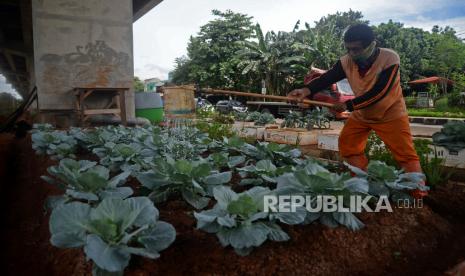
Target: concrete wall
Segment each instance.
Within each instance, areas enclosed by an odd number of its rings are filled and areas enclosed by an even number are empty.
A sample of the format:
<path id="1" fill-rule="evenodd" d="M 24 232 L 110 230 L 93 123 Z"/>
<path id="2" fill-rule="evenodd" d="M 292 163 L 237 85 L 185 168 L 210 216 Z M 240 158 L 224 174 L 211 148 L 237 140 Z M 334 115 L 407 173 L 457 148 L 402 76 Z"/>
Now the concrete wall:
<path id="1" fill-rule="evenodd" d="M 132 0 L 32 0 L 33 31 L 34 47 L 34 63 L 36 82 L 38 88 L 39 106 L 41 110 L 55 110 L 74 109 L 74 96 L 72 92 L 72 87 L 130 87 L 131 91 L 126 99 L 128 115 L 129 119 L 134 117 L 133 72 L 133 43 L 132 24 L 133 18 Z M 102 99 L 95 99 L 95 108 L 105 104 Z"/>

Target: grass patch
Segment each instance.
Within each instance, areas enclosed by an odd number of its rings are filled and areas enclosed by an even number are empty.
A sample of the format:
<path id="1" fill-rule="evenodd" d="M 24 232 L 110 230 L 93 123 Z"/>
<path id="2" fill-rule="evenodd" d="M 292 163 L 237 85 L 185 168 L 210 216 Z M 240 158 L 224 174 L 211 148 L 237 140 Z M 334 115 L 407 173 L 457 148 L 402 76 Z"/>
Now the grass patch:
<path id="1" fill-rule="evenodd" d="M 411 116 L 432 117 L 438 117 L 459 118 L 465 118 L 465 109 L 460 108 L 456 107 L 449 107 L 447 111 L 440 111 L 436 109 L 420 108 L 408 108 L 408 115 Z"/>

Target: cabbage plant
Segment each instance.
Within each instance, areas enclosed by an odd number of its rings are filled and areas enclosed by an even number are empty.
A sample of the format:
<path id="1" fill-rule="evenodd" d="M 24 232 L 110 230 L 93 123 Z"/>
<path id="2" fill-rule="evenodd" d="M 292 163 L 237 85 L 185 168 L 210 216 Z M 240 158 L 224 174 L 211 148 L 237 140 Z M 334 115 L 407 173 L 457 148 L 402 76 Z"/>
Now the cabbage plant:
<path id="1" fill-rule="evenodd" d="M 348 203 L 351 195 L 368 195 L 369 186 L 366 180 L 362 178 L 353 178 L 347 173 L 342 174 L 332 173 L 322 166 L 316 163 L 310 163 L 303 169 L 299 169 L 292 173 L 285 174 L 277 178 L 277 189 L 280 193 L 296 195 L 309 196 L 313 200 L 310 206 L 315 207 L 319 196 L 336 196 L 337 204 L 341 204 L 345 207 L 349 207 Z M 318 209 L 312 212 L 308 211 L 304 223 L 307 224 L 317 220 L 321 223 L 330 227 L 335 227 L 339 225 L 343 225 L 352 230 L 360 230 L 365 225 L 351 212 L 344 212 L 336 210 L 331 212 L 324 212 Z M 338 203 L 340 199 L 343 203 Z"/>
<path id="2" fill-rule="evenodd" d="M 184 200 L 197 209 L 203 209 L 209 202 L 208 195 L 212 195 L 212 190 L 214 186 L 227 183 L 231 181 L 232 174 L 230 171 L 224 172 L 220 172 L 213 170 L 212 166 L 205 160 L 192 161 L 182 160 L 175 160 L 169 157 L 165 158 L 159 158 L 155 160 L 151 170 L 137 174 L 137 178 L 142 185 L 152 190 L 152 193 L 148 196 L 156 202 L 156 203 L 166 201 L 170 195 L 177 193 L 182 196 Z"/>
<path id="3" fill-rule="evenodd" d="M 126 180 L 130 172 L 123 172 L 111 178 L 109 170 L 105 167 L 96 164 L 96 162 L 85 160 L 62 159 L 57 166 L 48 167 L 47 171 L 53 177 L 47 176 L 41 176 L 44 180 L 59 187 L 61 189 L 65 191 L 65 195 L 49 197 L 47 203 L 48 207 L 52 208 L 59 204 L 77 200 L 90 202 L 94 203 L 103 199 L 113 197 L 124 199 L 132 195 L 134 191 L 129 187 L 120 187 Z"/>
<path id="4" fill-rule="evenodd" d="M 245 163 L 246 159 L 245 156 L 241 155 L 230 156 L 229 153 L 225 152 L 216 152 L 209 155 L 208 160 L 218 169 L 227 168 L 232 169 L 236 167 L 241 164 Z"/>
<path id="5" fill-rule="evenodd" d="M 31 134 L 32 142 L 32 147 L 36 152 L 36 153 L 41 155 L 45 154 L 50 155 L 52 159 L 62 159 L 68 157 L 75 158 L 75 154 L 77 147 L 77 142 L 74 138 L 63 131 L 37 131 Z"/>
<path id="6" fill-rule="evenodd" d="M 274 163 L 279 166 L 289 165 L 293 165 L 297 164 L 298 158 L 302 155 L 300 150 L 289 145 L 272 143 L 264 142 L 257 142 L 257 144 L 253 145 L 245 143 L 242 147 L 242 152 L 249 157 L 257 161 L 266 159 L 273 160 Z"/>
<path id="7" fill-rule="evenodd" d="M 430 188 L 424 185 L 426 177 L 423 173 L 405 173 L 401 170 L 396 170 L 394 167 L 390 166 L 383 162 L 375 160 L 371 160 L 368 165 L 366 172 L 354 166 L 352 166 L 347 163 L 344 164 L 356 175 L 360 178 L 363 178 L 367 180 L 369 184 L 369 192 L 371 195 L 380 196 L 395 197 L 392 199 L 397 199 L 401 198 L 408 199 L 411 197 L 404 192 L 411 190 L 417 190 L 426 191 Z"/>
<path id="8" fill-rule="evenodd" d="M 77 202 L 61 205 L 54 209 L 50 217 L 49 225 L 52 245 L 62 248 L 83 248 L 88 259 L 93 261 L 93 275 L 122 275 L 133 254 L 153 259 L 160 257 L 159 252 L 167 248 L 175 239 L 176 233 L 174 228 L 171 224 L 158 220 L 159 212 L 147 197 L 134 197 L 129 199 L 106 198 L 97 206 L 93 208 L 88 204 Z"/>
<path id="9" fill-rule="evenodd" d="M 244 256 L 249 254 L 254 248 L 259 246 L 267 240 L 278 241 L 285 241 L 289 240 L 289 236 L 280 227 L 277 223 L 277 221 L 287 224 L 299 224 L 305 219 L 305 212 L 283 213 L 279 213 L 265 212 L 263 205 L 265 195 L 271 195 L 274 193 L 267 188 L 261 187 L 254 187 L 247 191 L 238 194 L 232 191 L 230 187 L 222 186 L 214 187 L 213 195 L 217 202 L 213 208 L 199 213 L 194 212 L 194 215 L 197 220 L 197 228 L 205 231 L 209 233 L 215 233 L 223 247 L 232 246 L 237 254 Z"/>
<path id="10" fill-rule="evenodd" d="M 243 178 L 240 183 L 242 185 L 263 185 L 267 183 L 277 183 L 276 178 L 277 177 L 287 172 L 291 172 L 294 168 L 292 166 L 276 167 L 271 160 L 262 160 L 258 161 L 255 165 L 250 165 L 236 169 L 239 171 L 239 175 Z"/>

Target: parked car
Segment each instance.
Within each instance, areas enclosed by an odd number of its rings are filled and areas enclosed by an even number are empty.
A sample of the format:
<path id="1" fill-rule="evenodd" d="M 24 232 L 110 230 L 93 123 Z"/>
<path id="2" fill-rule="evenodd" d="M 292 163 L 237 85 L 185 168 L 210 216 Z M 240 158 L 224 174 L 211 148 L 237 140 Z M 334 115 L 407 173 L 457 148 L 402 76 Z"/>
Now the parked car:
<path id="1" fill-rule="evenodd" d="M 344 102 L 355 97 L 353 92 L 346 78 L 333 84 L 325 90 L 318 92 L 312 100 L 330 103 L 335 103 Z M 295 111 L 304 113 L 306 111 L 299 106 L 291 103 L 270 101 L 247 101 L 247 106 L 253 111 L 272 113 L 276 118 L 280 118 L 286 116 L 291 111 Z M 324 70 L 312 67 L 304 79 L 304 84 L 307 85 L 312 80 L 327 72 Z M 336 119 L 347 119 L 351 112 L 337 112 L 330 110 Z"/>
<path id="2" fill-rule="evenodd" d="M 205 108 L 209 109 L 214 107 L 213 106 L 207 99 L 201 98 L 195 98 L 196 108 Z"/>
<path id="3" fill-rule="evenodd" d="M 221 100 L 217 102 L 215 106 L 217 111 L 218 111 L 221 113 L 229 113 L 233 111 L 238 112 L 247 112 L 247 108 L 245 105 L 238 101 L 234 100 Z"/>
<path id="4" fill-rule="evenodd" d="M 330 103 L 341 103 L 351 99 L 355 98 L 354 94 L 347 79 L 342 80 L 333 84 L 327 89 L 321 91 L 314 95 L 313 100 L 318 101 Z M 312 67 L 308 74 L 304 77 L 304 84 L 307 85 L 312 80 L 318 77 L 327 71 L 313 67 Z M 337 112 L 331 110 L 331 111 L 337 119 L 345 119 L 349 117 L 350 113 L 346 111 L 341 113 Z"/>

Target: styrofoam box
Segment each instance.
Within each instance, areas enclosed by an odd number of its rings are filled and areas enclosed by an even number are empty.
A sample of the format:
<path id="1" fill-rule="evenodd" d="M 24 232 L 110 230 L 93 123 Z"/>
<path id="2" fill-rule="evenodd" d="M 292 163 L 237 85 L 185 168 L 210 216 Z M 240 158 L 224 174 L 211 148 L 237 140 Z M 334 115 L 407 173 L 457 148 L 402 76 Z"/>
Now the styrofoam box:
<path id="1" fill-rule="evenodd" d="M 248 138 L 254 138 L 258 140 L 263 140 L 264 138 L 265 129 L 270 128 L 278 128 L 278 126 L 276 125 L 254 126 L 253 123 L 251 124 L 247 122 L 241 123 L 243 122 L 239 123 L 235 123 L 233 126 L 233 131 L 236 132 L 239 137 Z"/>
<path id="2" fill-rule="evenodd" d="M 433 150 L 433 152 L 429 154 L 431 158 L 435 156 L 434 150 L 436 150 L 437 157 L 445 159 L 445 163 L 444 165 L 448 167 L 465 168 L 465 149 L 463 149 L 459 151 L 451 151 L 445 148 L 446 147 L 438 146 L 430 145 L 430 146 Z"/>
<path id="3" fill-rule="evenodd" d="M 278 143 L 284 144 L 299 145 L 312 145 L 317 144 L 317 137 L 320 131 L 320 130 L 309 130 L 298 128 L 284 128 L 280 129 L 265 129 L 265 141 L 273 142 Z"/>
<path id="4" fill-rule="evenodd" d="M 322 133 L 320 134 L 319 134 L 317 139 L 318 141 L 318 148 L 321 149 L 325 150 L 338 151 L 338 146 L 339 134 L 333 133 Z"/>

